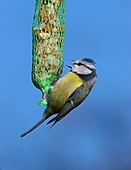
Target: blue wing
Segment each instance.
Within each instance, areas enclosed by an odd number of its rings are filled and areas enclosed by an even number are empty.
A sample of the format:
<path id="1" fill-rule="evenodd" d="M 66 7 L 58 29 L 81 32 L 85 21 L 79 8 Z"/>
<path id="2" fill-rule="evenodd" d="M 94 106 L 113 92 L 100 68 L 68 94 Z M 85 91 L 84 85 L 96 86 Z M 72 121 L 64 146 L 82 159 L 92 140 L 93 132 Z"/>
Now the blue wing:
<path id="1" fill-rule="evenodd" d="M 73 92 L 64 106 L 58 114 L 57 116 L 50 120 L 47 124 L 48 124 L 54 121 L 53 125 L 50 127 L 52 127 L 59 121 L 64 117 L 72 110 L 83 102 L 88 95 L 91 90 L 91 87 L 90 89 L 89 85 L 82 84 L 81 86 L 80 86 Z"/>

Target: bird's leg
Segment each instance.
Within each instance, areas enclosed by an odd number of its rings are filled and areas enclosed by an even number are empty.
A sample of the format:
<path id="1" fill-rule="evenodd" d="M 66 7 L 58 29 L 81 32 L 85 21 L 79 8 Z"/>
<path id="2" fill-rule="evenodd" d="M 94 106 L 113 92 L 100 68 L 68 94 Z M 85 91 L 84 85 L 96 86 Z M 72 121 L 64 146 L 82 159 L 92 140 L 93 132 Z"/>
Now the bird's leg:
<path id="1" fill-rule="evenodd" d="M 46 93 L 43 93 L 42 96 L 43 99 L 46 99 Z"/>

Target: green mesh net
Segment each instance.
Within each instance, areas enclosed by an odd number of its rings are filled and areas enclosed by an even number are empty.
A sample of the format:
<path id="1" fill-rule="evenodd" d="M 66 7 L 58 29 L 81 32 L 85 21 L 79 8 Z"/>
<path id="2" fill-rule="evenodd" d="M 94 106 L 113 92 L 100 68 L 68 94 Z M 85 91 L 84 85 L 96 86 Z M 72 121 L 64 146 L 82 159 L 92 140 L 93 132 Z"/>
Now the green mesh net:
<path id="1" fill-rule="evenodd" d="M 32 31 L 33 40 L 32 41 L 32 79 L 33 83 L 36 87 L 42 91 L 43 96 L 41 100 L 40 101 L 40 105 L 46 105 L 46 94 L 47 94 L 50 87 L 59 77 L 61 75 L 63 63 L 64 38 L 65 32 L 65 0 L 36 0 L 35 11 L 33 20 Z"/>

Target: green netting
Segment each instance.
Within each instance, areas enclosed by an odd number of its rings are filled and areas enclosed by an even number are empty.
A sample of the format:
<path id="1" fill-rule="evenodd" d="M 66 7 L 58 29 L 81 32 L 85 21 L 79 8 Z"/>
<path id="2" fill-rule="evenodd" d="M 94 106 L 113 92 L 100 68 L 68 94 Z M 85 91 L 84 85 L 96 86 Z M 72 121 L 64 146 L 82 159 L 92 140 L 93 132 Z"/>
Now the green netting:
<path id="1" fill-rule="evenodd" d="M 47 94 L 50 87 L 59 77 L 60 76 L 63 63 L 63 52 L 64 46 L 65 24 L 65 0 L 36 0 L 35 12 L 34 15 L 32 29 L 33 40 L 32 43 L 32 80 L 35 86 L 41 90 L 44 96 L 44 98 L 40 100 L 40 105 L 45 105 L 46 103 L 45 99 L 45 94 Z"/>

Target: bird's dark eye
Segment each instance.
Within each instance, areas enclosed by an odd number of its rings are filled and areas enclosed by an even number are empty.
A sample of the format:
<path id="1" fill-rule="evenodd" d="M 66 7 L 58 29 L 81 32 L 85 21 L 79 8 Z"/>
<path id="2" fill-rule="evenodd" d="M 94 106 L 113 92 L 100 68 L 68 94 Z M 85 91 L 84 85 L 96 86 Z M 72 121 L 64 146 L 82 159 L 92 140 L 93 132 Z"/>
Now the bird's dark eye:
<path id="1" fill-rule="evenodd" d="M 82 63 L 77 63 L 78 66 L 82 65 L 80 64 Z"/>

